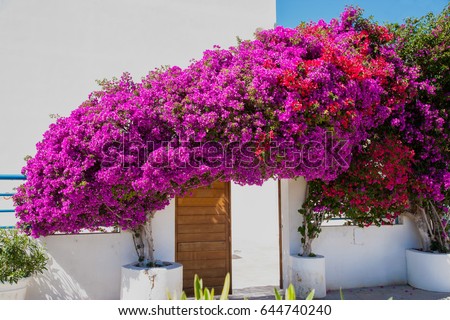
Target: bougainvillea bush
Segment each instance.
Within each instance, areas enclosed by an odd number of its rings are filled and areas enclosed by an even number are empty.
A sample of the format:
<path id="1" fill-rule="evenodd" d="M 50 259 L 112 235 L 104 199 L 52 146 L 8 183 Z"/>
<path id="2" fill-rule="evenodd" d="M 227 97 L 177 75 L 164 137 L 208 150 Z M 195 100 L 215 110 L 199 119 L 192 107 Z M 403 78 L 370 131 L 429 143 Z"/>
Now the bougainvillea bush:
<path id="1" fill-rule="evenodd" d="M 412 165 L 414 158 L 414 151 L 405 145 L 394 136 L 385 134 L 382 138 L 378 134 L 374 134 L 354 157 L 349 169 L 334 180 L 329 182 L 314 180 L 309 182 L 307 197 L 300 212 L 305 218 L 298 231 L 302 234 L 302 241 L 304 249 L 303 256 L 311 255 L 311 242 L 320 234 L 322 221 L 334 217 L 347 219 L 348 223 L 362 227 L 373 225 L 393 224 L 398 216 L 403 213 L 409 208 L 409 189 L 412 178 Z"/>
<path id="2" fill-rule="evenodd" d="M 450 203 L 450 176 L 449 172 L 450 162 L 449 142 L 450 132 L 449 106 L 450 100 L 450 5 L 447 5 L 439 15 L 429 14 L 419 19 L 413 18 L 407 19 L 405 24 L 390 26 L 395 35 L 400 57 L 409 65 L 418 67 L 420 71 L 420 79 L 425 85 L 419 93 L 421 103 L 408 104 L 404 115 L 407 120 L 407 124 L 404 130 L 399 130 L 401 137 L 416 153 L 416 160 L 412 166 L 415 173 L 415 183 L 412 187 L 411 198 L 411 211 L 421 229 L 425 248 L 442 252 L 450 252 L 450 243 L 449 234 L 450 228 L 448 210 Z"/>
<path id="3" fill-rule="evenodd" d="M 307 198 L 302 213 L 307 216 L 314 212 L 320 212 L 319 218 L 338 216 L 347 218 L 352 223 L 360 226 L 392 224 L 399 215 L 403 213 L 408 215 L 415 221 L 422 239 L 423 249 L 427 251 L 450 252 L 448 213 L 450 177 L 449 173 L 450 157 L 448 145 L 450 130 L 448 110 L 450 87 L 449 71 L 450 67 L 450 10 L 448 6 L 437 16 L 431 14 L 419 19 L 407 19 L 404 25 L 390 25 L 396 50 L 401 58 L 409 66 L 417 69 L 417 92 L 409 94 L 409 99 L 404 108 L 394 110 L 385 122 L 374 130 L 372 135 L 362 149 L 354 155 L 350 168 L 336 179 L 330 182 L 315 180 L 310 183 L 310 190 L 315 190 Z"/>
<path id="4" fill-rule="evenodd" d="M 154 70 L 140 82 L 134 82 L 128 73 L 116 80 L 103 82 L 102 90 L 95 92 L 68 117 L 58 119 L 44 135 L 44 139 L 37 145 L 37 153 L 22 170 L 28 179 L 15 197 L 19 226 L 34 236 L 43 236 L 57 232 L 75 233 L 85 228 L 94 229 L 103 226 L 117 226 L 134 231 L 135 240 L 149 239 L 149 223 L 155 211 L 163 209 L 174 196 L 185 194 L 189 189 L 209 184 L 215 180 L 234 181 L 240 184 L 261 184 L 269 178 L 291 178 L 303 176 L 309 181 L 332 182 L 355 165 L 353 159 L 367 158 L 372 154 L 409 165 L 409 156 L 395 158 L 395 150 L 411 150 L 393 137 L 383 136 L 378 139 L 382 145 L 386 139 L 394 151 L 383 156 L 378 145 L 367 146 L 368 141 L 381 132 L 382 127 L 394 132 L 406 132 L 408 124 L 406 109 L 414 100 L 420 87 L 417 70 L 404 64 L 391 45 L 392 36 L 387 29 L 363 19 L 359 10 L 348 8 L 339 20 L 302 24 L 295 29 L 279 27 L 257 33 L 254 41 L 240 41 L 237 46 L 226 49 L 215 47 L 185 69 L 171 67 Z M 395 200 L 377 201 L 369 196 L 375 209 L 399 211 L 405 204 L 394 201 L 404 199 L 403 186 L 396 191 Z M 403 183 L 388 180 L 379 189 L 374 182 L 372 186 L 382 195 Z M 152 259 L 150 250 L 140 253 L 140 259 Z M 402 182 L 409 169 L 402 169 L 397 174 Z"/>

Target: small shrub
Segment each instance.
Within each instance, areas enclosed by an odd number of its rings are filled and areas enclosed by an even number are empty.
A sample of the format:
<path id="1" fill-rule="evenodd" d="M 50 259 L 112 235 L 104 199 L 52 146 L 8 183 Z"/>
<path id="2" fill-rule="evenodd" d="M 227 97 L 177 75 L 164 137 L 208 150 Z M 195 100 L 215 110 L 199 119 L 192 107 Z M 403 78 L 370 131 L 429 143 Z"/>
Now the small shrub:
<path id="1" fill-rule="evenodd" d="M 33 239 L 24 234 L 19 233 L 17 230 L 10 230 L 0 229 L 0 283 L 16 283 L 21 279 L 26 278 L 38 273 L 42 273 L 46 268 L 48 257 L 43 247 Z"/>
<path id="2" fill-rule="evenodd" d="M 203 288 L 203 280 L 196 274 L 194 277 L 194 296 L 195 300 L 215 300 L 214 289 Z M 224 282 L 223 288 L 219 300 L 228 300 L 228 296 L 230 288 L 230 275 L 231 274 L 227 273 Z M 188 300 L 184 290 L 181 295 L 180 300 Z M 169 300 L 176 299 L 176 297 L 171 297 L 169 293 Z"/>
<path id="3" fill-rule="evenodd" d="M 291 300 L 296 300 L 296 295 L 294 286 L 291 283 L 286 290 L 284 299 L 283 298 L 283 297 L 280 293 L 276 288 L 274 288 L 275 300 Z M 305 300 L 313 300 L 315 292 L 314 288 L 307 296 Z"/>

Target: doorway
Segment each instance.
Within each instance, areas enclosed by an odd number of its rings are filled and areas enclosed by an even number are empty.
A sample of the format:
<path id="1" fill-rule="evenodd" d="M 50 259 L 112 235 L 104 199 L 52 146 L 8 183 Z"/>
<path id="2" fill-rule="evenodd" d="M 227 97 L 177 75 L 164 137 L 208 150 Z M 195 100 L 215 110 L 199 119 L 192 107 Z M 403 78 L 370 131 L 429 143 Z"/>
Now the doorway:
<path id="1" fill-rule="evenodd" d="M 280 284 L 280 255 L 278 201 L 278 182 L 274 180 L 268 180 L 261 186 L 241 186 L 232 183 L 231 188 L 232 201 L 231 205 L 232 219 L 232 283 L 234 289 L 242 289 L 252 287 L 278 287 Z M 274 292 L 271 289 L 267 291 Z"/>
<path id="2" fill-rule="evenodd" d="M 208 187 L 204 187 L 193 190 L 186 196 L 176 198 L 175 220 L 176 230 L 176 261 L 183 264 L 183 288 L 187 294 L 193 294 L 193 280 L 196 273 L 202 278 L 204 287 L 214 288 L 216 293 L 221 293 L 224 278 L 229 271 L 231 275 L 231 288 L 236 289 L 242 289 L 250 287 L 279 286 L 281 277 L 280 252 L 279 193 L 279 181 L 269 180 L 261 186 L 240 186 L 236 184 L 227 182 L 216 182 Z"/>
<path id="3" fill-rule="evenodd" d="M 203 279 L 203 287 L 214 288 L 216 292 L 221 292 L 224 279 L 227 273 L 231 273 L 231 228 L 230 205 L 230 182 L 214 182 L 211 186 L 199 188 L 191 191 L 187 196 L 176 198 L 175 222 L 176 228 L 176 261 L 183 265 L 183 288 L 187 294 L 193 294 L 193 281 L 195 273 Z"/>

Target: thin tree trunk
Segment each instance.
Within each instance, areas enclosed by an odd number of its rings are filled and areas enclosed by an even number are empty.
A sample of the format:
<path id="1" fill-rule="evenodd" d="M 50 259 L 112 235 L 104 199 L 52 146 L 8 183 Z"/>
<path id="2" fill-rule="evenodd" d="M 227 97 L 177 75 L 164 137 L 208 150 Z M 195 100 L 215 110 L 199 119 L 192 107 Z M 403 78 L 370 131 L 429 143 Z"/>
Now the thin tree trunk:
<path id="1" fill-rule="evenodd" d="M 305 229 L 303 242 L 302 244 L 302 248 L 303 250 L 302 255 L 303 257 L 307 257 L 311 255 L 312 251 L 312 243 L 313 239 L 309 237 L 309 232 L 307 220 L 304 215 L 303 217 L 303 221 L 302 223 Z M 307 200 L 309 193 L 309 186 L 307 182 L 305 193 L 305 197 L 304 201 L 308 201 Z M 310 214 L 311 209 L 307 209 L 308 215 Z"/>
<path id="2" fill-rule="evenodd" d="M 417 228 L 419 233 L 423 251 L 429 251 L 431 246 L 431 240 L 428 232 L 429 228 L 426 218 L 424 215 L 425 213 L 424 209 L 418 206 L 417 205 L 414 211 L 416 211 L 414 213 L 406 212 L 405 211 L 405 215 L 412 219 Z"/>
<path id="3" fill-rule="evenodd" d="M 439 243 L 439 248 L 437 248 L 440 252 L 444 251 L 445 252 L 449 249 L 448 244 L 444 235 L 446 231 L 446 229 L 443 223 L 441 215 L 438 213 L 436 208 L 432 202 L 429 202 L 429 204 L 431 215 L 433 219 L 434 227 L 434 234 L 435 238 L 434 240 Z"/>
<path id="4" fill-rule="evenodd" d="M 145 223 L 133 230 L 133 237 L 134 243 L 138 257 L 140 267 L 141 266 L 153 266 L 155 262 L 154 255 L 154 245 L 152 231 L 152 221 L 154 214 L 153 212 L 147 215 L 147 219 Z"/>
<path id="5" fill-rule="evenodd" d="M 309 257 L 311 255 L 312 251 L 312 240 L 314 239 L 307 238 L 303 244 L 303 251 L 302 256 L 305 257 Z"/>

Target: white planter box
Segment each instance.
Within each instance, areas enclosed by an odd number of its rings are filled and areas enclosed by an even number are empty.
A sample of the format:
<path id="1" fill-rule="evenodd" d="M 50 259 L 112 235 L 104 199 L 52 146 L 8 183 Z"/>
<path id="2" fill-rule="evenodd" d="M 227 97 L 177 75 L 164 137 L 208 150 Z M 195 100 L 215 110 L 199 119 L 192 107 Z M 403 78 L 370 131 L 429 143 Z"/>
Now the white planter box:
<path id="1" fill-rule="evenodd" d="M 121 300 L 168 300 L 168 293 L 173 297 L 179 298 L 181 296 L 183 283 L 183 268 L 181 264 L 170 262 L 164 262 L 165 266 L 152 268 L 144 268 L 136 266 L 137 263 L 129 264 L 122 267 L 121 282 L 121 289 L 120 296 Z"/>
<path id="2" fill-rule="evenodd" d="M 325 259 L 325 257 L 318 255 L 314 257 L 304 257 L 296 255 L 290 255 L 289 275 L 289 279 L 295 288 L 296 293 L 298 298 L 304 299 L 314 288 L 315 291 L 314 298 L 324 298 L 326 294 Z"/>
<path id="3" fill-rule="evenodd" d="M 9 284 L 11 283 L 1 283 L 0 281 L 0 300 L 24 300 L 25 298 L 27 286 L 31 278 L 20 279 L 17 283 Z"/>
<path id="4" fill-rule="evenodd" d="M 450 292 L 450 254 L 445 254 L 425 252 L 417 250 L 410 249 L 406 251 L 407 276 L 408 282 L 413 287 L 425 290 L 439 292 Z"/>

